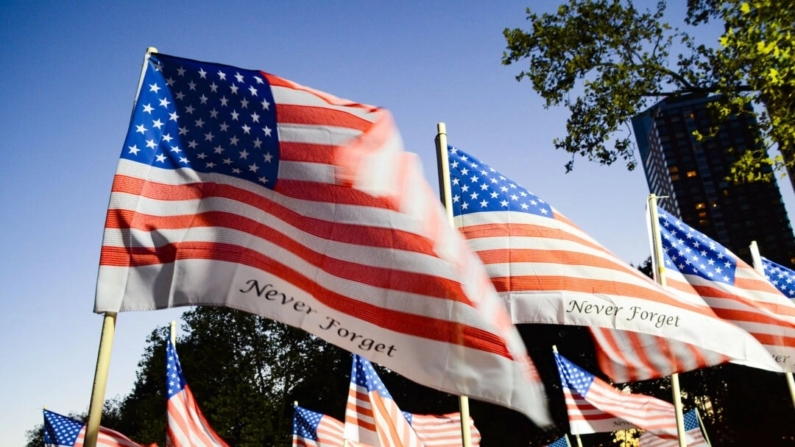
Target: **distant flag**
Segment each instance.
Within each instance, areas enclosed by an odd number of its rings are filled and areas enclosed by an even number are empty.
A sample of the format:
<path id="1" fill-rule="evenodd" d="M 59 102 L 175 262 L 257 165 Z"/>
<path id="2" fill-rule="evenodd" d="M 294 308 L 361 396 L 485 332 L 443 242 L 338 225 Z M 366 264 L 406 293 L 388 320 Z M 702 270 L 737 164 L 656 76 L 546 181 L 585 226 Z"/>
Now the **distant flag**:
<path id="1" fill-rule="evenodd" d="M 83 447 L 85 439 L 86 424 L 82 422 L 45 409 L 43 410 L 44 418 L 44 443 L 46 447 Z M 119 432 L 102 427 L 98 431 L 97 447 L 141 447 L 141 445 L 134 442 Z"/>
<path id="2" fill-rule="evenodd" d="M 677 219 L 664 210 L 659 209 L 659 225 L 664 253 L 667 286 L 685 299 L 702 300 L 711 306 L 717 316 L 747 331 L 760 342 L 779 363 L 779 370 L 795 371 L 795 303 L 787 298 L 758 272 L 721 245 Z M 752 361 L 748 366 L 758 366 Z"/>
<path id="3" fill-rule="evenodd" d="M 453 413 L 441 415 L 420 415 L 403 412 L 407 420 L 425 447 L 458 447 L 462 446 L 462 439 L 460 413 Z M 481 435 L 479 431 L 476 427 L 472 418 L 469 418 L 471 445 L 474 447 L 480 446 Z"/>
<path id="4" fill-rule="evenodd" d="M 190 389 L 185 380 L 176 351 L 170 340 L 167 341 L 166 359 L 167 411 L 167 444 L 172 447 L 229 447 L 210 426 L 201 411 Z"/>
<path id="5" fill-rule="evenodd" d="M 419 438 L 404 414 L 398 407 L 369 361 L 357 355 L 354 355 L 348 399 L 346 409 L 344 438 L 360 442 L 377 447 L 422 447 L 423 443 Z"/>
<path id="6" fill-rule="evenodd" d="M 547 445 L 547 447 L 571 447 L 566 436 L 563 437 L 557 440 L 552 443 Z"/>
<path id="7" fill-rule="evenodd" d="M 578 434 L 609 432 L 637 427 L 667 438 L 677 438 L 677 431 L 674 406 L 670 403 L 648 396 L 637 394 L 622 393 L 605 382 L 575 365 L 555 351 L 555 357 L 563 388 L 571 433 Z"/>
<path id="8" fill-rule="evenodd" d="M 293 430 L 292 447 L 343 447 L 343 435 L 344 427 L 343 423 L 329 416 L 306 409 L 296 405 L 293 422 Z M 369 447 L 363 444 L 349 440 L 346 445 L 349 447 Z"/>
<path id="9" fill-rule="evenodd" d="M 795 299 L 795 271 L 762 257 L 761 259 L 766 277 L 782 294 L 791 299 Z"/>
<path id="10" fill-rule="evenodd" d="M 683 414 L 686 441 L 687 447 L 710 447 L 702 433 L 695 410 L 691 410 Z M 641 436 L 639 442 L 639 447 L 679 447 L 679 440 L 660 438 L 649 432 L 644 432 Z"/>
<path id="11" fill-rule="evenodd" d="M 500 404 L 525 413 L 541 426 L 551 424 L 541 380 L 478 258 L 470 252 L 460 234 L 449 227 L 435 193 L 423 177 L 416 154 L 406 153 L 388 110 L 337 98 L 260 71 L 152 54 L 147 57 L 143 79 L 113 183 L 100 260 L 95 313 L 155 309 L 192 305 L 228 306 L 262 315 L 303 329 L 331 343 L 374 360 L 415 381 L 440 390 Z"/>
<path id="12" fill-rule="evenodd" d="M 776 370 L 776 365 L 759 343 L 742 330 L 718 318 L 703 301 L 685 300 L 663 289 L 630 265 L 624 263 L 544 201 L 476 158 L 455 147 L 449 147 L 449 158 L 453 209 L 456 224 L 485 265 L 494 285 L 509 307 L 514 323 L 539 323 L 590 326 L 599 348 L 600 364 L 613 380 L 622 382 L 648 379 L 722 363 L 730 359 L 754 361 Z"/>

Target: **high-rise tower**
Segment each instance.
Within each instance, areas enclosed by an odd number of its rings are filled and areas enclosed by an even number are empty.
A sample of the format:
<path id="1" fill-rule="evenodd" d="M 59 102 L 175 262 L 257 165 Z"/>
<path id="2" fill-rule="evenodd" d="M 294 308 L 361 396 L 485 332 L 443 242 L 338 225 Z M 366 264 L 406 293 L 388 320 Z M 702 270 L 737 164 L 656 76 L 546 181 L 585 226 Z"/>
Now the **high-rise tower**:
<path id="1" fill-rule="evenodd" d="M 657 195 L 670 197 L 659 202 L 662 207 L 682 220 L 720 243 L 750 263 L 749 243 L 755 239 L 759 245 L 762 255 L 782 265 L 795 266 L 795 238 L 776 182 L 735 183 L 727 179 L 732 165 L 743 151 L 757 147 L 758 125 L 752 114 L 743 114 L 732 117 L 723 123 L 716 135 L 697 141 L 692 132 L 696 130 L 708 136 L 710 123 L 706 106 L 715 99 L 709 97 L 687 95 L 677 98 L 666 98 L 631 120 L 650 191 Z"/>

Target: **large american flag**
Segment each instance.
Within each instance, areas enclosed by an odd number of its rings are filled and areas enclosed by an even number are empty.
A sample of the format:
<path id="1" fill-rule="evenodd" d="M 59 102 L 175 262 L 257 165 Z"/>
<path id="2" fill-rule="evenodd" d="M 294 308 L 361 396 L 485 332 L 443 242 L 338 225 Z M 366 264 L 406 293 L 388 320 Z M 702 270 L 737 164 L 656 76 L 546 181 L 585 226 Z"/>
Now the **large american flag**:
<path id="1" fill-rule="evenodd" d="M 44 422 L 44 443 L 46 447 L 80 447 L 84 446 L 86 431 L 86 424 L 80 421 L 45 409 L 43 410 Z M 119 432 L 102 427 L 100 427 L 98 432 L 97 443 L 97 447 L 143 447 L 139 444 L 134 442 Z"/>
<path id="2" fill-rule="evenodd" d="M 702 299 L 711 306 L 717 316 L 747 331 L 763 345 L 778 363 L 780 370 L 795 371 L 795 304 L 769 283 L 766 278 L 723 246 L 675 218 L 664 210 L 659 209 L 659 225 L 664 253 L 665 275 L 668 286 L 685 299 Z M 757 366 L 752 361 L 749 366 Z"/>
<path id="3" fill-rule="evenodd" d="M 555 358 L 560 376 L 566 402 L 571 433 L 578 434 L 609 432 L 638 427 L 665 438 L 677 438 L 677 430 L 674 405 L 649 396 L 621 392 L 605 382 L 572 363 L 555 351 Z"/>
<path id="4" fill-rule="evenodd" d="M 686 444 L 689 447 L 710 447 L 702 433 L 695 410 L 692 410 L 684 413 L 683 418 L 685 432 Z M 650 432 L 644 432 L 639 439 L 639 447 L 679 447 L 679 442 L 675 439 L 667 439 L 656 436 Z"/>
<path id="5" fill-rule="evenodd" d="M 795 299 L 795 271 L 767 259 L 768 258 L 761 257 L 763 267 L 765 276 L 782 294 L 791 299 Z"/>
<path id="6" fill-rule="evenodd" d="M 387 110 L 340 99 L 260 71 L 151 54 L 147 59 L 131 122 L 113 183 L 101 254 L 95 312 L 145 310 L 188 305 L 219 305 L 245 310 L 302 328 L 342 348 L 373 359 L 415 381 L 446 392 L 478 398 L 519 410 L 542 426 L 550 423 L 542 384 L 519 336 L 477 257 L 469 251 L 463 238 L 447 224 L 437 197 L 423 177 L 416 155 L 405 152 L 394 124 Z"/>
<path id="7" fill-rule="evenodd" d="M 484 263 L 492 281 L 510 309 L 514 323 L 540 323 L 590 326 L 599 347 L 600 363 L 611 378 L 619 382 L 647 379 L 721 363 L 728 359 L 753 360 L 773 370 L 778 369 L 763 347 L 744 331 L 722 320 L 701 300 L 685 299 L 662 288 L 631 266 L 620 260 L 543 200 L 481 161 L 458 148 L 448 149 L 453 210 L 456 224 Z"/>
<path id="8" fill-rule="evenodd" d="M 167 403 L 167 441 L 169 446 L 178 447 L 229 447 L 212 428 L 203 415 L 184 377 L 176 350 L 172 343 L 168 339 L 166 353 L 166 375 Z"/>
<path id="9" fill-rule="evenodd" d="M 364 444 L 349 440 L 345 444 L 343 440 L 344 424 L 341 422 L 329 416 L 303 408 L 299 406 L 295 406 L 295 410 L 293 422 L 293 430 L 292 447 L 342 447 L 346 445 L 350 447 L 371 447 Z"/>

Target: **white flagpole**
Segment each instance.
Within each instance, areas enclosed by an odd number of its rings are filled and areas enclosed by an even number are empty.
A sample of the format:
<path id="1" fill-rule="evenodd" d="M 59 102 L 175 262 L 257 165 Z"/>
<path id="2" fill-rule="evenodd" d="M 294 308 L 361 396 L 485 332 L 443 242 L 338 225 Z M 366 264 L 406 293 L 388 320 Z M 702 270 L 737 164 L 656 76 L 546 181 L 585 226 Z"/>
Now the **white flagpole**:
<path id="1" fill-rule="evenodd" d="M 104 315 L 95 373 L 90 402 L 88 419 L 86 427 L 84 447 L 96 447 L 104 402 L 105 391 L 106 387 L 116 323 L 117 313 L 107 311 Z M 158 52 L 156 48 L 150 46 L 146 52 L 133 107 L 134 112 L 137 101 L 150 54 Z"/>
<path id="2" fill-rule="evenodd" d="M 662 287 L 666 287 L 664 260 L 661 238 L 659 228 L 659 222 L 657 206 L 657 198 L 663 198 L 651 193 L 648 197 L 648 206 L 649 210 L 653 245 L 654 275 L 655 279 Z M 673 373 L 671 377 L 673 400 L 674 405 L 678 437 L 679 447 L 687 447 L 683 417 L 683 411 L 678 373 Z"/>
<path id="3" fill-rule="evenodd" d="M 761 255 L 756 241 L 752 241 L 749 248 L 752 256 L 753 266 L 754 268 L 760 275 L 765 276 L 764 267 L 761 260 Z M 790 393 L 793 402 L 793 406 L 795 406 L 795 380 L 793 377 L 793 372 L 787 371 L 785 375 Z"/>
<path id="4" fill-rule="evenodd" d="M 437 148 L 437 163 L 440 195 L 445 209 L 448 221 L 452 227 L 455 227 L 452 206 L 452 197 L 449 185 L 450 176 L 449 169 L 447 149 L 447 136 L 445 123 L 441 122 L 437 124 L 437 136 L 435 140 Z M 459 395 L 460 420 L 462 439 L 462 447 L 471 447 L 471 436 L 469 420 L 469 405 L 467 396 Z"/>
<path id="5" fill-rule="evenodd" d="M 572 433 L 574 434 L 577 441 L 577 443 L 578 447 L 582 447 L 582 444 L 581 439 L 579 433 Z M 558 353 L 558 351 L 556 345 L 552 346 L 553 353 Z M 570 447 L 570 441 L 569 443 L 568 435 L 566 435 L 566 440 Z"/>
<path id="6" fill-rule="evenodd" d="M 693 411 L 695 411 L 697 419 L 699 423 L 702 433 L 704 436 L 705 440 L 707 443 L 708 447 L 711 447 L 711 443 L 708 436 L 707 432 L 703 423 L 703 421 L 697 408 Z"/>
<path id="7" fill-rule="evenodd" d="M 564 435 L 566 442 L 567 446 L 570 447 L 571 447 L 571 444 L 569 439 L 568 434 L 566 434 Z"/>

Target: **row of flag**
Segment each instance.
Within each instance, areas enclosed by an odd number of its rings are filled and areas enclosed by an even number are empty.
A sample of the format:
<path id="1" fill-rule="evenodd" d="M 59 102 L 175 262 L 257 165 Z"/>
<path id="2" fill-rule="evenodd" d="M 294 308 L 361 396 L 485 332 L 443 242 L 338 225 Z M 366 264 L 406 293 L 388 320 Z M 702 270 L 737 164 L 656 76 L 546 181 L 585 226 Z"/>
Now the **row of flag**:
<path id="1" fill-rule="evenodd" d="M 413 154 L 405 152 L 388 110 L 341 99 L 263 72 L 148 53 L 131 121 L 113 184 L 101 255 L 94 312 L 148 310 L 187 305 L 219 305 L 242 309 L 299 327 L 333 344 L 374 361 L 426 386 L 503 405 L 524 413 L 540 426 L 551 425 L 544 388 L 514 324 L 545 323 L 589 326 L 602 370 L 615 382 L 650 379 L 731 361 L 775 372 L 795 370 L 795 306 L 783 293 L 732 253 L 666 213 L 659 212 L 665 258 L 654 272 L 669 279 L 665 289 L 616 257 L 546 202 L 460 148 L 448 147 L 450 200 L 457 231 L 450 227 Z"/>

